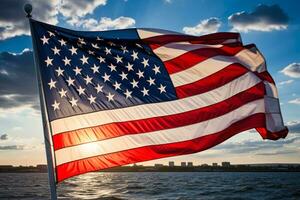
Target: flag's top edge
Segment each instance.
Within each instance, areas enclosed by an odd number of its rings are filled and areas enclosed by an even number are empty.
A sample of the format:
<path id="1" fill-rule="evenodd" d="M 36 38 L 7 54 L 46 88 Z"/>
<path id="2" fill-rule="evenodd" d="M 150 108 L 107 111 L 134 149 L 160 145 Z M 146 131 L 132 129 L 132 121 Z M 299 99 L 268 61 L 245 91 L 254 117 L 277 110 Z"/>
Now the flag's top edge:
<path id="1" fill-rule="evenodd" d="M 31 19 L 29 19 L 31 23 L 38 24 L 48 28 L 57 30 L 70 32 L 70 31 L 74 32 L 78 34 L 92 34 L 99 33 L 99 32 L 107 34 L 115 32 L 123 32 L 127 31 L 131 32 L 137 32 L 139 39 L 143 39 L 150 38 L 157 36 L 166 35 L 176 35 L 187 36 L 193 38 L 197 38 L 208 37 L 213 36 L 213 37 L 224 34 L 230 34 L 232 38 L 233 37 L 240 40 L 241 37 L 239 32 L 220 32 L 203 35 L 198 36 L 185 34 L 175 31 L 168 30 L 157 28 L 135 28 L 117 29 L 109 30 L 89 31 L 84 31 L 65 28 L 59 26 L 53 25 L 30 18 Z"/>

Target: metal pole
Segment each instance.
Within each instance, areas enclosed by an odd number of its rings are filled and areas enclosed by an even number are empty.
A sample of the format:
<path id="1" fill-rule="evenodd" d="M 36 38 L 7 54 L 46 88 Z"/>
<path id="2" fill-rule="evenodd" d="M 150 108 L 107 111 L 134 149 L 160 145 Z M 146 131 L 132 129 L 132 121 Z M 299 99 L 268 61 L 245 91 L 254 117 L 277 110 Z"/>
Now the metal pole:
<path id="1" fill-rule="evenodd" d="M 47 110 L 45 106 L 45 100 L 42 82 L 39 64 L 39 58 L 37 54 L 36 40 L 34 36 L 32 36 L 32 40 L 34 56 L 34 60 L 37 78 L 38 83 L 41 111 L 43 123 L 44 138 L 46 154 L 47 158 L 48 178 L 50 187 L 51 199 L 52 200 L 57 200 L 57 198 L 55 174 L 54 170 L 55 168 L 53 161 L 53 150 L 51 141 L 51 132 L 49 124 L 48 115 Z M 24 9 L 27 15 L 25 16 L 28 18 L 30 26 L 31 34 L 34 34 L 33 28 L 31 22 L 30 23 L 32 9 L 32 5 L 30 4 L 25 4 Z"/>

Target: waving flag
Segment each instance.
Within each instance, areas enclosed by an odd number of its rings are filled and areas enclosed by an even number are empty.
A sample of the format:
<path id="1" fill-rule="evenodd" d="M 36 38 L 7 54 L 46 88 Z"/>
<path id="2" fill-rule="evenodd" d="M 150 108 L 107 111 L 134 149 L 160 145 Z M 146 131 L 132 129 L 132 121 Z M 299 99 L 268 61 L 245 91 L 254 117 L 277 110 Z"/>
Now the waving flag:
<path id="1" fill-rule="evenodd" d="M 255 128 L 265 140 L 283 138 L 287 135 L 288 129 L 283 125 L 275 83 L 267 71 L 264 58 L 254 45 L 243 45 L 238 33 L 218 33 L 197 37 L 168 31 L 152 29 L 132 29 L 96 32 L 79 32 L 49 25 L 30 19 L 42 84 L 42 96 L 45 102 L 45 113 L 50 127 L 54 166 L 58 182 L 70 177 L 92 171 L 149 160 L 198 152 L 212 147 L 242 131 Z"/>

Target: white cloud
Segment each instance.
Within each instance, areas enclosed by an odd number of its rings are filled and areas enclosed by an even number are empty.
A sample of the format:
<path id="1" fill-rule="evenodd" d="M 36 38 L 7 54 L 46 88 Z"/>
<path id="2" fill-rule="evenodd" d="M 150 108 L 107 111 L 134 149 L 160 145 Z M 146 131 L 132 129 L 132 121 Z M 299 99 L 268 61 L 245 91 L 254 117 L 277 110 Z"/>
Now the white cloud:
<path id="1" fill-rule="evenodd" d="M 88 0 L 84 1 L 80 0 L 62 0 L 61 3 L 59 10 L 60 13 L 64 16 L 68 18 L 79 17 L 83 17 L 88 14 L 92 14 L 97 7 L 106 5 L 107 0 Z"/>
<path id="2" fill-rule="evenodd" d="M 0 25 L 0 40 L 22 35 L 28 35 L 30 34 L 28 21 L 23 10 L 24 3 L 31 3 L 33 7 L 32 15 L 35 19 L 55 25 L 58 23 L 58 15 L 61 14 L 66 21 L 72 25 L 77 21 L 89 14 L 92 14 L 97 7 L 106 5 L 106 0 L 47 0 L 49 1 L 43 0 L 36 1 L 32 0 L 1 0 Z"/>
<path id="3" fill-rule="evenodd" d="M 184 27 L 183 30 L 186 34 L 195 35 L 209 34 L 210 33 L 217 32 L 221 25 L 221 23 L 219 19 L 215 17 L 211 17 L 213 18 L 206 19 L 201 21 L 200 23 L 193 27 Z"/>
<path id="4" fill-rule="evenodd" d="M 295 98 L 297 99 L 290 100 L 289 103 L 294 104 L 300 105 L 300 98 Z"/>
<path id="5" fill-rule="evenodd" d="M 9 75 L 9 73 L 4 69 L 0 69 L 0 74 L 5 75 Z"/>
<path id="6" fill-rule="evenodd" d="M 80 21 L 80 19 L 84 17 L 89 14 L 92 14 L 97 7 L 106 5 L 107 0 L 90 0 L 86 1 L 78 0 L 61 0 L 61 3 L 59 7 L 59 13 L 63 15 L 66 19 L 69 24 L 74 25 Z"/>
<path id="7" fill-rule="evenodd" d="M 291 63 L 282 70 L 280 72 L 286 75 L 287 76 L 294 78 L 300 78 L 300 63 Z"/>
<path id="8" fill-rule="evenodd" d="M 118 29 L 122 29 L 132 27 L 135 25 L 135 21 L 133 18 L 121 16 L 119 18 L 113 19 L 106 17 L 102 17 L 98 22 L 96 19 L 92 18 L 79 20 L 75 25 L 75 26 L 84 28 L 88 30 L 96 30 L 100 31 L 101 30 Z"/>
<path id="9" fill-rule="evenodd" d="M 293 80 L 286 80 L 288 81 L 283 81 L 279 82 L 279 85 L 285 85 L 290 84 L 295 81 Z"/>
<path id="10" fill-rule="evenodd" d="M 0 40 L 22 35 L 29 35 L 29 26 L 28 21 L 23 10 L 24 3 L 31 3 L 33 6 L 33 10 L 32 14 L 35 19 L 43 21 L 49 23 L 54 24 L 58 23 L 57 13 L 58 14 L 57 6 L 59 5 L 59 0 L 44 1 L 22 0 L 7 0 L 1 1 L 0 24 Z"/>
<path id="11" fill-rule="evenodd" d="M 256 7 L 254 11 L 250 12 L 248 12 L 244 11 L 235 13 L 228 17 L 229 24 L 230 23 L 233 27 L 233 31 L 239 31 L 243 32 L 254 31 L 265 31 L 263 32 L 269 31 L 286 29 L 288 25 L 288 17 L 282 9 L 277 5 L 272 5 L 270 6 L 261 4 Z"/>
<path id="12" fill-rule="evenodd" d="M 17 137 L 7 137 L 5 141 L 2 141 L 0 147 L 0 151 L 7 150 L 35 150 L 44 148 L 44 146 L 41 141 L 41 138 L 30 137 L 25 138 Z"/>
<path id="13" fill-rule="evenodd" d="M 300 133 L 300 120 L 295 120 L 287 122 L 287 126 L 288 126 L 290 132 L 299 133 Z"/>

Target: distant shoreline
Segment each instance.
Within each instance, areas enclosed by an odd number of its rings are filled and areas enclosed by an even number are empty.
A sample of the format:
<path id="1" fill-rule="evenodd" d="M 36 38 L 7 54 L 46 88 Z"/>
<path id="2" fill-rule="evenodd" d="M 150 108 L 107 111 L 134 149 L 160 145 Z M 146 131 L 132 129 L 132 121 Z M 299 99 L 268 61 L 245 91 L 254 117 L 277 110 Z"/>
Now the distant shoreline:
<path id="1" fill-rule="evenodd" d="M 158 164 L 154 166 L 144 166 L 140 165 L 128 166 L 116 167 L 102 170 L 98 172 L 300 172 L 300 164 L 247 164 L 237 165 L 215 166 L 206 165 L 194 166 L 169 166 Z M 47 173 L 47 165 L 27 166 L 18 166 L 4 165 L 0 165 L 0 173 Z"/>

